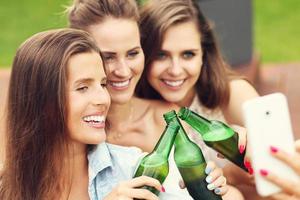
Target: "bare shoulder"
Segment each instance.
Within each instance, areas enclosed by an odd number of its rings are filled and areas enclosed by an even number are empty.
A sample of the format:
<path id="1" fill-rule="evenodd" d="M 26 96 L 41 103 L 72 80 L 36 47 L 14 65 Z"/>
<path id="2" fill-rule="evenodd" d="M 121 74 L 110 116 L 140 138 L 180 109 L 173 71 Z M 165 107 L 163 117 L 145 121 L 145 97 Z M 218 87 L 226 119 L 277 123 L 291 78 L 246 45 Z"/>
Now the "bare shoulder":
<path id="1" fill-rule="evenodd" d="M 235 97 L 237 96 L 241 96 L 239 97 L 247 99 L 250 98 L 257 97 L 258 95 L 257 91 L 256 90 L 253 85 L 252 85 L 247 81 L 243 79 L 236 79 L 238 80 L 233 80 L 229 82 L 231 96 Z"/>
<path id="2" fill-rule="evenodd" d="M 230 83 L 230 95 L 229 102 L 227 106 L 223 108 L 223 112 L 226 119 L 229 123 L 231 123 L 239 125 L 243 125 L 242 116 L 242 104 L 246 101 L 252 98 L 259 96 L 258 93 L 254 87 L 250 83 L 245 80 L 241 79 L 236 79 L 238 80 L 232 80 Z"/>

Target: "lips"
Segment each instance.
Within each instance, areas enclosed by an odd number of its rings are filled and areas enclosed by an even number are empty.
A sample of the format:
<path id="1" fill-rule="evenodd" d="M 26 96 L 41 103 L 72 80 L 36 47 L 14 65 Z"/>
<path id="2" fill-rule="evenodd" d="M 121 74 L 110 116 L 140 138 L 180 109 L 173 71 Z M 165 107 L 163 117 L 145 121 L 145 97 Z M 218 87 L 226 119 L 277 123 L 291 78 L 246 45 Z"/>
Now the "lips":
<path id="1" fill-rule="evenodd" d="M 90 126 L 94 128 L 104 128 L 105 126 L 105 116 L 101 115 L 91 115 L 83 117 L 83 121 L 89 125 Z"/>
<path id="2" fill-rule="evenodd" d="M 124 89 L 129 87 L 130 81 L 132 79 L 127 79 L 129 80 L 121 81 L 109 81 L 109 84 L 112 88 L 120 90 L 120 89 Z"/>
<path id="3" fill-rule="evenodd" d="M 169 87 L 173 88 L 171 87 L 177 88 L 183 85 L 183 84 L 185 80 L 184 79 L 178 80 L 170 80 L 162 79 L 162 82 Z"/>

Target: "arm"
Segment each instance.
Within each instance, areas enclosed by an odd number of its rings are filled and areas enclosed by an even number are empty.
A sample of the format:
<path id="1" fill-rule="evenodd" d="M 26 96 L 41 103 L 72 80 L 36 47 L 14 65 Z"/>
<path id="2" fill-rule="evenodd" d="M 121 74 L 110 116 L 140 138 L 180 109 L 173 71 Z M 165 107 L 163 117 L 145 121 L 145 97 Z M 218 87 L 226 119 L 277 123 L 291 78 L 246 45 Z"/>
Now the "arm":
<path id="1" fill-rule="evenodd" d="M 240 79 L 238 80 L 232 80 L 230 83 L 230 96 L 228 105 L 222 109 L 223 112 L 227 122 L 230 124 L 235 124 L 241 126 L 243 126 L 242 104 L 247 100 L 254 98 L 259 96 L 257 92 L 251 84 L 244 80 Z"/>
<path id="2" fill-rule="evenodd" d="M 252 85 L 248 82 L 239 78 L 238 80 L 232 80 L 230 83 L 230 97 L 228 105 L 222 108 L 226 121 L 230 124 L 234 124 L 239 126 L 243 126 L 242 104 L 248 100 L 259 96 L 257 92 Z M 253 187 L 253 177 L 234 166 L 230 164 L 224 168 L 224 173 L 228 178 L 228 182 L 234 185 L 238 184 L 239 185 L 244 184 Z M 239 141 L 239 147 L 244 144 L 244 149 L 246 149 L 246 129 L 237 128 L 237 126 L 232 126 L 239 134 L 241 141 Z"/>

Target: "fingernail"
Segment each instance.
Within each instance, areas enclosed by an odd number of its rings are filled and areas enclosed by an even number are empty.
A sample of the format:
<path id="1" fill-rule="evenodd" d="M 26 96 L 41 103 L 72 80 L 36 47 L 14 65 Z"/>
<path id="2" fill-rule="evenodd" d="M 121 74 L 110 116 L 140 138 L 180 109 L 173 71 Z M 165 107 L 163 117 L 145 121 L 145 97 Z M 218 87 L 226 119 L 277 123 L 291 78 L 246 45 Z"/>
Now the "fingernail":
<path id="1" fill-rule="evenodd" d="M 163 192 L 165 192 L 165 189 L 162 185 L 161 190 Z"/>
<path id="2" fill-rule="evenodd" d="M 244 145 L 240 145 L 239 147 L 239 151 L 242 155 L 243 151 L 244 153 L 245 147 Z"/>
<path id="3" fill-rule="evenodd" d="M 265 177 L 266 176 L 268 175 L 268 171 L 263 169 L 261 169 L 260 172 L 261 175 Z"/>
<path id="4" fill-rule="evenodd" d="M 212 177 L 211 176 L 207 176 L 205 180 L 206 180 L 207 183 L 211 183 L 212 181 Z"/>
<path id="5" fill-rule="evenodd" d="M 244 164 L 246 168 L 253 168 L 251 166 L 251 162 L 247 161 L 244 161 Z"/>
<path id="6" fill-rule="evenodd" d="M 217 188 L 213 191 L 217 194 L 220 194 L 221 190 L 218 188 Z"/>
<path id="7" fill-rule="evenodd" d="M 278 152 L 278 148 L 274 147 L 275 146 L 270 146 L 270 151 L 273 153 L 277 153 Z"/>
<path id="8" fill-rule="evenodd" d="M 215 189 L 215 185 L 213 184 L 208 184 L 207 187 L 209 190 L 214 190 Z"/>
<path id="9" fill-rule="evenodd" d="M 251 175 L 253 175 L 254 171 L 252 167 L 248 167 L 250 168 L 246 168 L 248 169 L 248 173 Z"/>
<path id="10" fill-rule="evenodd" d="M 207 175 L 211 172 L 211 168 L 207 166 L 206 165 L 205 172 Z"/>

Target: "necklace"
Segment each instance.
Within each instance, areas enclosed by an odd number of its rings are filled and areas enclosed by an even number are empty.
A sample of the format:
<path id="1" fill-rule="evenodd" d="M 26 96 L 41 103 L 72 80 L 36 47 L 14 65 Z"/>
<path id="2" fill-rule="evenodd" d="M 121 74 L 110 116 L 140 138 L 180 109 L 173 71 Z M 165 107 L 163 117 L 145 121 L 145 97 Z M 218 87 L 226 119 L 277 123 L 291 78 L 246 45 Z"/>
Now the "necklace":
<path id="1" fill-rule="evenodd" d="M 130 108 L 128 120 L 126 120 L 126 124 L 130 123 L 132 122 L 133 114 L 133 107 L 130 103 L 130 107 L 129 105 Z M 119 140 L 122 139 L 122 138 L 124 134 L 120 133 L 122 132 L 117 132 L 116 134 L 112 134 L 112 138 L 115 140 Z"/>

